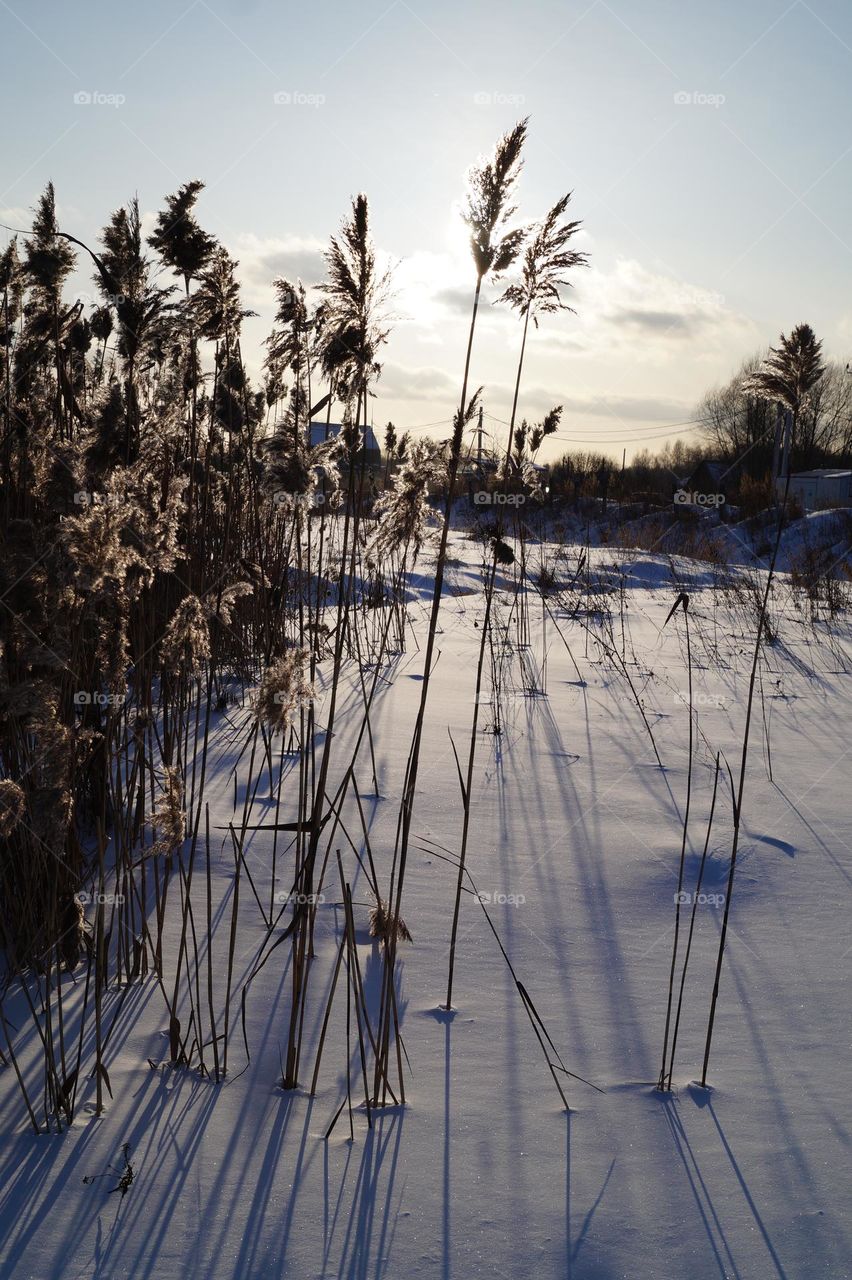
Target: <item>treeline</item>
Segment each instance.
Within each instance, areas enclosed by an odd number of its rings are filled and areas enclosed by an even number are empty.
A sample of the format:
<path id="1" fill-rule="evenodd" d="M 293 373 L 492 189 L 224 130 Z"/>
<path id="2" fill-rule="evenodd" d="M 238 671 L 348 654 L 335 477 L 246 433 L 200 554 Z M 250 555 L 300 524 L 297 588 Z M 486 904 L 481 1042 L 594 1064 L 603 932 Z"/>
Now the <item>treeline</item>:
<path id="1" fill-rule="evenodd" d="M 555 497 L 610 497 L 620 500 L 667 500 L 703 461 L 719 461 L 728 469 L 728 488 L 735 486 L 752 502 L 769 493 L 779 421 L 789 414 L 791 430 L 790 471 L 852 466 L 852 373 L 847 365 L 822 359 L 821 345 L 808 325 L 799 325 L 780 339 L 779 347 L 748 358 L 725 385 L 711 389 L 699 404 L 691 437 L 667 441 L 660 450 L 641 449 L 624 468 L 607 455 L 589 450 L 565 453 L 551 468 L 550 491 Z"/>
<path id="2" fill-rule="evenodd" d="M 673 491 L 703 459 L 711 457 L 713 452 L 706 443 L 679 441 L 668 441 L 660 450 L 641 449 L 624 467 L 609 455 L 594 451 L 578 451 L 566 453 L 553 464 L 550 475 L 550 492 L 554 497 L 567 499 L 606 498 L 621 501 L 670 501 Z"/>
<path id="3" fill-rule="evenodd" d="M 703 435 L 713 456 L 730 461 L 739 460 L 745 473 L 758 479 L 771 470 L 776 414 L 775 403 L 754 391 L 754 379 L 765 357 L 759 354 L 748 358 L 729 382 L 708 392 L 700 404 L 697 415 Z M 798 408 L 790 464 L 794 471 L 824 466 L 848 466 L 852 461 L 852 375 L 846 365 L 828 360 L 824 365 Z"/>

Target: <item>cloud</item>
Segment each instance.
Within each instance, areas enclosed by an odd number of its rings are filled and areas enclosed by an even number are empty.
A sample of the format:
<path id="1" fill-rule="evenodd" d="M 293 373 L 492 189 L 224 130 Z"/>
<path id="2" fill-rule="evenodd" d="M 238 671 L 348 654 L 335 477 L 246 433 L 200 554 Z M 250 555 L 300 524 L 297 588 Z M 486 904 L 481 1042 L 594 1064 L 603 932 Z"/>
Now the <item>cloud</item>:
<path id="1" fill-rule="evenodd" d="M 522 415 L 532 420 L 541 417 L 555 406 L 561 405 L 563 410 L 562 430 L 570 432 L 572 418 L 590 417 L 659 424 L 662 428 L 676 422 L 680 423 L 690 419 L 694 410 L 694 402 L 670 397 L 588 392 L 580 395 L 564 395 L 549 387 L 538 384 L 525 386 L 522 391 Z M 485 399 L 487 409 L 490 405 L 510 403 L 513 389 L 508 383 L 495 382 L 487 384 Z"/>
<path id="2" fill-rule="evenodd" d="M 663 425 L 689 420 L 694 410 L 694 403 L 670 398 L 611 395 L 602 394 L 583 397 L 569 397 L 564 400 L 564 410 L 566 415 L 570 413 L 656 423 Z"/>
<path id="3" fill-rule="evenodd" d="M 449 287 L 439 289 L 432 294 L 435 302 L 453 312 L 469 315 L 472 303 L 471 298 L 471 289 L 458 287 Z"/>
<path id="4" fill-rule="evenodd" d="M 530 344 L 519 412 L 530 421 L 538 421 L 557 403 L 565 410 L 560 433 L 567 437 L 595 436 L 619 425 L 628 442 L 639 424 L 661 427 L 688 421 L 705 386 L 760 342 L 754 325 L 717 292 L 623 258 L 573 274 L 574 288 L 566 295 L 577 314 L 546 316 Z M 384 350 L 384 371 L 377 388 L 376 414 L 431 427 L 435 436 L 447 435 L 459 392 L 460 366 L 467 338 L 474 283 L 466 244 L 442 251 L 418 250 L 397 263 L 395 272 L 390 345 Z M 277 277 L 300 278 L 309 288 L 325 278 L 324 241 L 302 236 L 263 237 L 246 232 L 228 246 L 238 261 L 245 303 L 260 314 L 246 324 L 246 353 L 256 377 L 276 303 L 271 282 Z M 486 411 L 507 418 L 514 388 L 512 380 L 519 339 L 517 317 L 506 307 L 490 305 L 505 285 L 503 281 L 482 292 L 470 388 L 482 384 Z M 382 266 L 390 259 L 381 247 L 376 256 Z"/>
<path id="5" fill-rule="evenodd" d="M 827 345 L 836 347 L 838 353 L 837 358 L 845 361 L 849 358 L 846 354 L 850 345 L 852 345 L 852 313 L 843 313 L 839 318 L 835 326 L 834 331 L 830 336 Z"/>
<path id="6" fill-rule="evenodd" d="M 436 367 L 412 367 L 397 363 L 389 363 L 384 367 L 381 380 L 378 386 L 381 393 L 386 394 L 403 401 L 454 400 L 458 393 L 458 382 L 446 372 Z"/>
<path id="7" fill-rule="evenodd" d="M 33 210 L 21 206 L 0 206 L 0 221 L 8 227 L 14 228 L 23 231 L 29 230 L 33 220 Z M 13 233 L 4 230 L 0 234 L 5 242 L 6 237 L 10 238 Z"/>
<path id="8" fill-rule="evenodd" d="M 679 336 L 689 336 L 698 332 L 706 321 L 706 317 L 697 318 L 671 311 L 635 310 L 628 309 L 613 318 L 613 323 L 648 331 Z"/>
<path id="9" fill-rule="evenodd" d="M 601 393 L 570 395 L 561 394 L 551 386 L 533 384 L 523 387 L 520 415 L 535 421 L 559 404 L 563 409 L 563 429 L 570 430 L 570 419 L 588 417 L 619 420 L 625 422 L 654 423 L 664 426 L 689 420 L 694 410 L 694 401 L 670 397 Z M 458 381 L 440 368 L 426 366 L 416 367 L 394 362 L 386 365 L 378 389 L 380 395 L 403 401 L 433 401 L 439 409 L 449 402 L 454 409 L 459 391 Z M 500 381 L 487 381 L 484 387 L 483 400 L 486 410 L 497 409 L 512 402 L 513 385 Z"/>
<path id="10" fill-rule="evenodd" d="M 756 340 L 756 331 L 752 322 L 729 306 L 725 296 L 714 290 L 650 270 L 636 260 L 619 258 L 609 272 L 593 268 L 577 278 L 572 300 L 579 315 L 570 332 L 564 339 L 551 339 L 555 344 L 586 353 L 611 349 L 613 342 L 621 348 L 636 347 L 637 339 L 642 341 L 641 353 L 644 358 L 660 361 L 672 358 L 681 359 L 683 343 L 692 342 L 704 352 L 710 347 L 734 345 L 741 347 Z"/>
<path id="11" fill-rule="evenodd" d="M 263 293 L 264 297 L 271 299 L 272 282 L 279 277 L 295 280 L 300 278 L 307 288 L 317 284 L 325 278 L 324 244 L 318 240 L 294 236 L 277 238 L 273 237 L 262 238 L 252 234 L 241 235 L 232 251 L 239 262 L 238 274 L 248 292 Z"/>
<path id="12" fill-rule="evenodd" d="M 699 360 L 723 350 L 746 350 L 758 340 L 754 324 L 731 307 L 722 293 L 651 270 L 634 259 L 618 259 L 610 270 L 594 267 L 572 275 L 572 287 L 563 296 L 577 314 L 544 317 L 537 341 L 566 354 L 609 356 L 615 351 L 634 354 L 644 363 L 662 364 L 682 360 L 685 346 L 692 345 Z M 400 314 L 425 335 L 454 328 L 470 316 L 472 289 L 467 283 L 470 263 L 451 255 L 421 252 L 402 262 L 398 277 Z M 492 306 L 506 282 L 482 291 L 479 323 L 493 331 L 505 327 L 512 317 L 507 308 Z"/>
<path id="13" fill-rule="evenodd" d="M 473 294 L 473 287 L 470 283 L 467 287 L 453 286 L 439 289 L 433 292 L 433 299 L 435 303 L 453 313 L 464 317 L 469 320 L 472 308 Z M 497 291 L 490 292 L 484 288 L 480 296 L 480 308 L 482 317 L 487 316 L 488 309 L 500 295 Z"/>

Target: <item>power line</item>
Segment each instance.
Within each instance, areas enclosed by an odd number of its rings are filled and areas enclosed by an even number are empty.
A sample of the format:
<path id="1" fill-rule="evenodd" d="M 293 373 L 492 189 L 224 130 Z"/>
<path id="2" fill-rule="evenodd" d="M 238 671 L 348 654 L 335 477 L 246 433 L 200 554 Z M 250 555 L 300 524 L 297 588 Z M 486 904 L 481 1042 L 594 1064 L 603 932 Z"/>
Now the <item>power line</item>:
<path id="1" fill-rule="evenodd" d="M 604 434 L 586 437 L 571 436 L 559 433 L 548 438 L 578 443 L 626 444 L 639 443 L 675 435 L 684 434 L 695 427 L 707 425 L 710 419 L 694 419 L 678 424 L 666 423 L 656 427 L 643 427 L 628 435 L 615 436 Z M 486 417 L 507 427 L 511 424 L 487 412 Z"/>
<path id="2" fill-rule="evenodd" d="M 630 444 L 643 444 L 656 440 L 684 434 L 696 427 L 706 426 L 710 419 L 693 419 L 685 422 L 672 424 L 663 424 L 659 427 L 642 427 L 632 434 L 614 436 L 605 434 L 583 437 L 558 433 L 547 438 L 574 444 L 599 444 L 603 445 Z M 439 426 L 452 426 L 452 419 L 445 418 L 431 422 L 411 425 L 403 428 L 408 431 L 423 430 Z M 508 422 L 486 411 L 484 416 L 493 422 L 508 427 Z M 478 429 L 472 426 L 469 432 L 474 432 Z"/>
<path id="3" fill-rule="evenodd" d="M 702 424 L 696 423 L 687 428 L 678 428 L 668 431 L 653 429 L 642 435 L 620 436 L 605 436 L 599 435 L 587 437 L 568 436 L 560 434 L 554 434 L 548 438 L 575 443 L 594 443 L 618 445 L 642 444 L 650 443 L 656 440 L 687 434 Z"/>
<path id="4" fill-rule="evenodd" d="M 403 430 L 408 432 L 442 425 L 451 426 L 453 420 L 449 417 L 432 422 L 412 425 L 407 425 L 403 426 Z"/>
<path id="5" fill-rule="evenodd" d="M 677 423 L 666 422 L 658 425 L 661 427 L 687 427 L 691 425 L 697 425 L 710 419 L 695 418 Z M 496 421 L 501 423 L 506 426 L 510 425 L 507 421 L 499 418 L 498 416 L 486 411 L 486 415 Z M 645 426 L 637 429 L 643 431 L 658 430 L 658 427 Z"/>

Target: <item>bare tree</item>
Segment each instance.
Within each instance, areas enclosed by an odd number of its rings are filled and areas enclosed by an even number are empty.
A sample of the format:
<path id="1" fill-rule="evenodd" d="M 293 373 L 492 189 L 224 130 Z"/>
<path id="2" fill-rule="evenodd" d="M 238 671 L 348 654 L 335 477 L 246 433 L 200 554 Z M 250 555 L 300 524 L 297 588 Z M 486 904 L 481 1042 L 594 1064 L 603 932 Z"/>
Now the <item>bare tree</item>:
<path id="1" fill-rule="evenodd" d="M 751 389 L 752 381 L 761 367 L 762 355 L 756 355 L 746 359 L 729 383 L 709 391 L 699 406 L 697 417 L 713 450 L 726 460 L 739 460 L 747 474 L 761 476 L 767 472 L 771 463 L 775 422 L 773 406 Z"/>

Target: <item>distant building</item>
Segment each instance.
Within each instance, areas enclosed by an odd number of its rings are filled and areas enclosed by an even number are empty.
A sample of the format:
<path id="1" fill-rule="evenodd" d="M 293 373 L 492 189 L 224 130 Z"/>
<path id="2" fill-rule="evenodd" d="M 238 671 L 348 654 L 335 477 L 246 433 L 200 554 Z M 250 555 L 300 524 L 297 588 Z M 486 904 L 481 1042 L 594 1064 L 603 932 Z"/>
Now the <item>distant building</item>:
<path id="1" fill-rule="evenodd" d="M 311 422 L 311 446 L 313 447 L 329 439 L 335 438 L 342 429 L 342 424 L 337 423 Z M 366 461 L 368 466 L 379 466 L 382 460 L 381 449 L 372 427 L 362 428 L 360 428 L 365 438 Z"/>
<path id="2" fill-rule="evenodd" d="M 483 479 L 497 472 L 498 466 L 497 460 L 484 456 L 479 462 L 476 458 L 469 458 L 461 462 L 458 473 L 461 478 Z"/>
<path id="3" fill-rule="evenodd" d="M 731 501 L 731 496 L 738 484 L 739 472 L 737 465 L 723 461 L 705 460 L 698 464 L 690 475 L 685 479 L 675 492 L 675 503 L 717 508 Z"/>
<path id="4" fill-rule="evenodd" d="M 811 511 L 834 507 L 852 506 L 852 469 L 822 468 L 791 474 L 790 480 L 789 496 L 795 497 L 806 511 Z M 781 476 L 777 481 L 778 494 L 783 496 L 787 480 Z"/>

